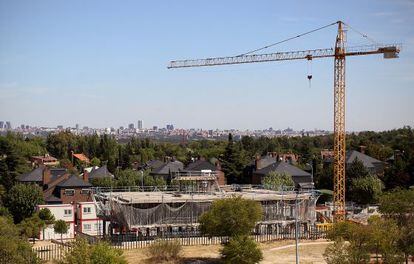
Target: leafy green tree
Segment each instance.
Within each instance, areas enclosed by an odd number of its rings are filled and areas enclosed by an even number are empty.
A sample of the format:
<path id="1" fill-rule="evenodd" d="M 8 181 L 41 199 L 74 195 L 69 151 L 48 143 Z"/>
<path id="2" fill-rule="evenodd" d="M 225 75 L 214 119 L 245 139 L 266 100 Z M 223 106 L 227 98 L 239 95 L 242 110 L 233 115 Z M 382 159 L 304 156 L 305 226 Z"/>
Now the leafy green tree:
<path id="1" fill-rule="evenodd" d="M 355 202 L 359 204 L 369 204 L 376 203 L 382 193 L 384 186 L 381 180 L 377 176 L 373 175 L 370 175 L 358 178 L 351 179 L 350 193 L 351 199 Z"/>
<path id="2" fill-rule="evenodd" d="M 249 235 L 251 231 L 262 216 L 262 209 L 260 204 L 255 201 L 244 199 L 238 196 L 235 197 L 222 199 L 213 202 L 210 210 L 203 214 L 201 216 L 199 221 L 201 232 L 210 236 L 224 236 Z"/>
<path id="3" fill-rule="evenodd" d="M 41 262 L 32 250 L 31 245 L 27 241 L 22 239 L 19 235 L 19 231 L 17 227 L 13 224 L 13 220 L 8 217 L 0 216 L 0 263 L 26 264 L 40 264 Z"/>
<path id="4" fill-rule="evenodd" d="M 376 254 L 378 260 L 379 253 L 380 254 L 384 263 L 401 263 L 403 259 L 403 255 L 398 247 L 398 241 L 401 236 L 401 232 L 395 221 L 391 219 L 382 219 L 378 216 L 374 216 L 369 219 L 369 223 L 368 227 L 370 235 L 369 243 L 372 251 Z"/>
<path id="5" fill-rule="evenodd" d="M 405 226 L 409 223 L 414 222 L 414 189 L 408 190 L 397 189 L 386 193 L 380 197 L 379 202 L 379 208 L 380 212 L 386 216 L 386 217 L 395 219 L 400 227 Z"/>
<path id="6" fill-rule="evenodd" d="M 339 249 L 339 251 L 344 250 L 346 257 L 342 263 L 369 263 L 370 257 L 370 230 L 365 226 L 364 226 L 349 222 L 342 222 L 334 225 L 333 229 L 328 233 L 328 238 L 337 242 L 337 244 L 331 247 L 328 247 L 325 252 L 324 256 L 326 260 L 333 260 L 338 259 L 331 254 L 337 254 Z M 345 246 L 340 243 L 344 240 L 349 243 Z"/>
<path id="7" fill-rule="evenodd" d="M 245 166 L 243 159 L 243 155 L 242 154 L 240 145 L 236 144 L 233 140 L 232 134 L 230 133 L 228 138 L 228 142 L 223 155 L 220 156 L 220 160 L 222 169 L 229 184 L 233 183 L 242 182 L 243 169 Z"/>
<path id="8" fill-rule="evenodd" d="M 98 187 L 111 187 L 115 186 L 116 182 L 111 178 L 108 177 L 104 178 L 99 178 L 91 179 L 90 182 L 93 186 Z"/>
<path id="9" fill-rule="evenodd" d="M 349 249 L 349 244 L 348 244 L 342 239 L 338 239 L 334 241 L 334 243 L 328 246 L 323 254 L 323 256 L 327 264 L 351 264 L 351 262 L 349 259 L 348 253 Z"/>
<path id="10" fill-rule="evenodd" d="M 397 242 L 398 247 L 403 254 L 407 264 L 408 262 L 409 255 L 414 255 L 414 196 L 414 190 L 407 190 L 398 189 L 386 193 L 380 197 L 379 206 L 380 211 L 386 218 L 395 220 L 398 226 L 401 231 L 400 236 Z"/>
<path id="11" fill-rule="evenodd" d="M 13 216 L 15 222 L 17 223 L 21 222 L 25 218 L 30 217 L 34 212 L 36 206 L 43 203 L 44 201 L 43 197 L 43 193 L 40 187 L 36 185 L 20 184 L 16 184 L 11 188 L 6 197 L 5 205 Z"/>
<path id="12" fill-rule="evenodd" d="M 141 185 L 140 181 L 139 183 L 140 177 L 140 173 L 131 169 L 127 169 L 125 170 L 120 170 L 116 175 L 117 181 L 117 185 L 120 186 L 132 186 Z"/>
<path id="13" fill-rule="evenodd" d="M 247 236 L 237 236 L 230 239 L 229 243 L 225 244 L 221 251 L 220 251 L 223 263 L 230 264 L 236 263 L 243 264 L 253 264 L 257 263 L 263 259 L 263 255 L 260 249 L 255 241 L 251 238 Z"/>
<path id="14" fill-rule="evenodd" d="M 95 245 L 89 245 L 87 241 L 83 239 L 77 239 L 74 243 L 70 251 L 65 254 L 62 260 L 57 263 L 62 264 L 101 264 L 105 263 L 116 264 L 128 264 L 124 257 L 122 250 L 113 248 L 109 246 L 109 244 L 102 242 Z"/>
<path id="15" fill-rule="evenodd" d="M 90 165 L 93 166 L 100 166 L 101 162 L 99 159 L 100 158 L 95 157 L 91 159 Z"/>
<path id="16" fill-rule="evenodd" d="M 292 187 L 294 186 L 294 182 L 291 175 L 290 175 L 286 173 L 279 173 L 275 171 L 272 171 L 264 177 L 263 182 L 262 182 L 265 188 L 273 190 L 281 190 L 285 187 Z"/>
<path id="17" fill-rule="evenodd" d="M 18 225 L 21 231 L 21 233 L 24 237 L 31 238 L 34 245 L 36 238 L 40 232 L 45 226 L 45 221 L 41 220 L 37 212 L 34 215 L 30 217 L 25 219 Z"/>
<path id="18" fill-rule="evenodd" d="M 63 243 L 63 234 L 67 234 L 69 227 L 67 223 L 63 220 L 57 220 L 54 224 L 54 232 L 60 234 L 61 238 L 61 242 Z"/>
<path id="19" fill-rule="evenodd" d="M 38 213 L 39 218 L 44 222 L 43 230 L 43 237 L 45 237 L 45 227 L 50 225 L 54 224 L 55 218 L 54 216 L 48 208 L 42 208 Z"/>

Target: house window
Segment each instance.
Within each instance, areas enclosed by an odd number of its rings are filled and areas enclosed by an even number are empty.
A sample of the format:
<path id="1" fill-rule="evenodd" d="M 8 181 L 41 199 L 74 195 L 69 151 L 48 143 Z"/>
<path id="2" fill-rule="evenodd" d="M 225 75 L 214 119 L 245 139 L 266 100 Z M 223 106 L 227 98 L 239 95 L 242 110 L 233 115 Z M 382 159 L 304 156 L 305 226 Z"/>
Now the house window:
<path id="1" fill-rule="evenodd" d="M 84 207 L 83 209 L 83 213 L 86 214 L 90 214 L 91 212 L 91 207 Z"/>
<path id="2" fill-rule="evenodd" d="M 72 210 L 70 209 L 65 209 L 64 211 L 64 215 L 67 216 L 71 216 L 72 214 Z"/>
<path id="3" fill-rule="evenodd" d="M 83 228 L 85 231 L 90 231 L 91 229 L 91 224 L 85 224 L 84 223 Z"/>
<path id="4" fill-rule="evenodd" d="M 65 189 L 64 193 L 66 197 L 67 196 L 74 196 L 75 192 L 75 190 L 73 189 Z"/>
<path id="5" fill-rule="evenodd" d="M 81 192 L 81 194 L 86 195 L 87 195 L 91 192 L 90 191 L 89 189 L 82 189 Z"/>

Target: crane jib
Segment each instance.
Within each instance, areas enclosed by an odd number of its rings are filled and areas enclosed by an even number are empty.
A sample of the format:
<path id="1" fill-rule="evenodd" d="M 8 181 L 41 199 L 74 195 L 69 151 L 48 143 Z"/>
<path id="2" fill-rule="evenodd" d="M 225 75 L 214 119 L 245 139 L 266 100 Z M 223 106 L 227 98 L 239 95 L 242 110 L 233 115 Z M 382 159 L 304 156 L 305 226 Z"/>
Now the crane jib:
<path id="1" fill-rule="evenodd" d="M 318 58 L 335 57 L 335 48 L 328 48 L 326 49 L 319 49 L 298 51 L 282 52 L 263 54 L 257 54 L 227 57 L 220 57 L 203 59 L 181 60 L 171 61 L 168 68 L 181 68 L 192 67 L 215 66 L 223 65 L 240 64 L 266 62 L 288 60 L 313 59 Z M 384 54 L 384 58 L 396 58 L 401 48 L 401 44 L 394 44 L 390 45 L 372 45 L 348 47 L 343 56 L 352 56 L 376 54 Z"/>

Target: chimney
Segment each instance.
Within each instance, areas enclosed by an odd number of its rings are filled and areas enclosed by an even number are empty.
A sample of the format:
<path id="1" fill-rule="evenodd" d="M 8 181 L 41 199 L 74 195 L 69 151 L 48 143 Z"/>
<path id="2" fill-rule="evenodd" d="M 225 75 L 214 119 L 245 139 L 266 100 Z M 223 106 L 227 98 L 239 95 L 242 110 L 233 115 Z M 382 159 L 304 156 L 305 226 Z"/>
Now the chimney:
<path id="1" fill-rule="evenodd" d="M 86 169 L 85 171 L 84 169 L 83 177 L 83 181 L 88 182 L 89 178 L 88 180 L 89 177 L 89 174 Z"/>
<path id="2" fill-rule="evenodd" d="M 360 147 L 360 152 L 364 154 L 365 154 L 366 146 L 362 145 L 358 146 Z"/>
<path id="3" fill-rule="evenodd" d="M 261 157 L 258 155 L 257 154 L 255 161 L 255 166 L 256 170 L 262 169 L 261 168 Z"/>
<path id="4" fill-rule="evenodd" d="M 51 173 L 49 168 L 48 167 L 44 167 L 43 169 L 42 176 L 42 183 L 43 185 L 47 185 L 51 180 Z"/>

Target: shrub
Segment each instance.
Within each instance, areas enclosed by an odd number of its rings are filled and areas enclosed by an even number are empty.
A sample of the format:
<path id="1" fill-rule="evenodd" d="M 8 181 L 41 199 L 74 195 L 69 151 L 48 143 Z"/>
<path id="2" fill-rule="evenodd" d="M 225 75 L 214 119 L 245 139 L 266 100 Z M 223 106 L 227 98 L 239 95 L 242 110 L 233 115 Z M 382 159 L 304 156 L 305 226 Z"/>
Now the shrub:
<path id="1" fill-rule="evenodd" d="M 104 242 L 99 243 L 95 245 L 89 245 L 85 239 L 77 239 L 73 244 L 70 250 L 66 253 L 61 261 L 57 262 L 59 264 L 105 264 L 128 264 L 124 257 L 122 250 L 113 248 L 108 244 Z"/>
<path id="2" fill-rule="evenodd" d="M 258 262 L 263 259 L 262 253 L 256 242 L 251 238 L 247 236 L 237 236 L 230 239 L 229 243 L 226 244 L 221 251 L 221 255 L 222 257 L 223 263 L 230 264 L 234 263 L 241 264 L 253 264 Z"/>
<path id="3" fill-rule="evenodd" d="M 159 263 L 163 261 L 177 261 L 180 257 L 181 252 L 182 248 L 178 241 L 171 241 L 159 240 L 151 244 L 147 250 L 147 255 L 151 260 L 151 261 L 155 263 Z"/>

